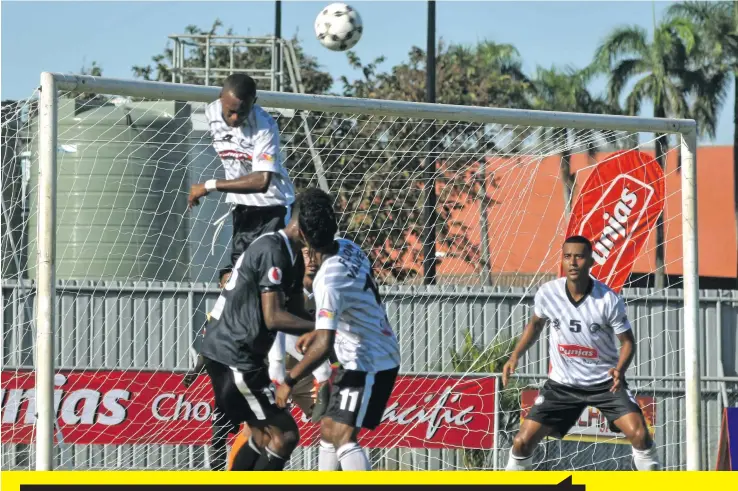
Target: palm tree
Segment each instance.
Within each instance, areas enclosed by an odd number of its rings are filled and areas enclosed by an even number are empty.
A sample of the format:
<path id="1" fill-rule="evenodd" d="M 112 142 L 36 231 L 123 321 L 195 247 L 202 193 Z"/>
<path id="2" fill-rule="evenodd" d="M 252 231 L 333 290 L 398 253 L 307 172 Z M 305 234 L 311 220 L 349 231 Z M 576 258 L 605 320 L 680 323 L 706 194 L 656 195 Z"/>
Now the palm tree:
<path id="1" fill-rule="evenodd" d="M 702 96 L 696 109 L 702 112 L 701 116 L 705 121 L 709 136 L 714 137 L 717 115 L 725 100 L 731 78 L 734 83 L 734 166 L 734 203 L 736 230 L 736 238 L 738 242 L 738 154 L 735 150 L 738 145 L 738 2 L 685 2 L 669 7 L 668 16 L 675 19 L 681 18 L 691 20 L 698 29 L 698 33 L 702 40 L 701 47 L 702 54 L 705 56 L 704 65 L 710 77 L 709 83 L 702 87 Z"/>
<path id="2" fill-rule="evenodd" d="M 591 95 L 588 86 L 592 73 L 587 70 L 579 70 L 572 68 L 561 70 L 556 68 L 546 69 L 539 67 L 533 82 L 534 96 L 534 107 L 540 110 L 605 114 L 618 112 L 617 108 L 610 104 L 602 97 Z M 543 128 L 541 138 L 551 142 L 556 148 L 560 149 L 560 175 L 562 182 L 564 203 L 566 216 L 570 214 L 572 193 L 574 188 L 574 176 L 570 170 L 571 158 L 577 146 L 585 145 L 591 158 L 596 150 L 593 131 L 571 129 Z"/>
<path id="3" fill-rule="evenodd" d="M 595 58 L 591 69 L 608 75 L 608 96 L 612 103 L 619 102 L 625 89 L 631 82 L 635 82 L 625 100 L 625 110 L 630 115 L 638 115 L 644 101 L 650 100 L 653 104 L 653 116 L 659 118 L 669 117 L 684 118 L 692 117 L 689 101 L 690 92 L 701 85 L 702 71 L 693 69 L 691 56 L 697 43 L 693 26 L 687 19 L 671 19 L 656 26 L 653 39 L 649 40 L 646 30 L 638 26 L 628 26 L 615 29 L 596 50 Z M 663 288 L 665 281 L 664 229 L 663 216 L 659 216 L 656 228 L 656 257 L 655 288 Z M 665 134 L 655 134 L 655 152 L 657 161 L 664 170 L 669 143 Z"/>

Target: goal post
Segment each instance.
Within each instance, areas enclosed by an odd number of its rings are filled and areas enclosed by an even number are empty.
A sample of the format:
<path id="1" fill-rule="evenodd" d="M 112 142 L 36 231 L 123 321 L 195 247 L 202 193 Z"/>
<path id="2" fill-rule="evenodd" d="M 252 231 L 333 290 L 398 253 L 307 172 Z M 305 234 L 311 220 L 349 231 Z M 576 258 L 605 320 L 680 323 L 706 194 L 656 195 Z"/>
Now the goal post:
<path id="1" fill-rule="evenodd" d="M 671 134 L 678 138 L 681 169 L 681 223 L 684 353 L 684 414 L 686 470 L 701 470 L 704 466 L 702 458 L 699 311 L 696 162 L 697 139 L 696 124 L 693 120 L 665 119 L 461 106 L 260 91 L 258 103 L 264 107 L 289 111 L 303 111 L 309 114 L 348 114 L 354 117 L 350 125 L 362 124 L 361 115 L 370 118 L 396 118 L 411 121 L 449 122 L 460 126 L 474 124 L 483 131 L 485 125 L 500 125 L 525 129 L 535 127 L 579 129 L 586 131 L 599 130 L 613 132 Z M 56 261 L 57 169 L 59 108 L 57 94 L 61 92 L 69 93 L 108 94 L 137 99 L 194 103 L 208 103 L 218 98 L 219 88 L 160 82 L 138 81 L 52 73 L 42 73 L 39 100 L 38 154 L 36 308 L 35 313 L 36 339 L 35 362 L 37 423 L 35 428 L 36 470 L 52 470 L 56 412 L 54 395 L 55 357 Z M 375 135 L 376 141 L 394 138 L 390 135 Z M 494 449 L 497 456 L 497 418 L 495 418 L 495 438 Z M 376 142 L 368 142 L 365 147 L 370 147 Z M 405 157 L 398 153 L 397 161 Z"/>

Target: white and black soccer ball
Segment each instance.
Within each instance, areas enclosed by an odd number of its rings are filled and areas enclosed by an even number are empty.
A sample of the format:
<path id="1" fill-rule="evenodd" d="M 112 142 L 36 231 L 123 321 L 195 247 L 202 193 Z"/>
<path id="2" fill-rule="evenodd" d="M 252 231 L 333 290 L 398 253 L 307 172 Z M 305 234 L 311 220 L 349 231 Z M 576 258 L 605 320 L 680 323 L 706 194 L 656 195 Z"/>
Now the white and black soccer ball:
<path id="1" fill-rule="evenodd" d="M 325 7 L 317 16 L 314 27 L 316 36 L 323 46 L 334 51 L 344 51 L 350 49 L 356 45 L 362 36 L 363 27 L 361 18 L 357 11 L 349 5 L 342 3 L 334 3 Z"/>

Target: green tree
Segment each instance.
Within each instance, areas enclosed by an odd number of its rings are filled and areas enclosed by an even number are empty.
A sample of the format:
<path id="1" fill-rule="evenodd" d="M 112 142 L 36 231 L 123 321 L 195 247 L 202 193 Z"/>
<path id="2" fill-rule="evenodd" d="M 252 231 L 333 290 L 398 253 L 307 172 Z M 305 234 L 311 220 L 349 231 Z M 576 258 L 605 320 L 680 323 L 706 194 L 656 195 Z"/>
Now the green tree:
<path id="1" fill-rule="evenodd" d="M 424 224 L 422 210 L 424 190 L 423 172 L 428 154 L 435 162 L 435 177 L 438 194 L 438 218 L 435 224 L 437 241 L 448 251 L 446 257 L 460 258 L 480 271 L 484 264 L 479 245 L 471 242 L 467 228 L 451 220 L 451 211 L 462 209 L 474 199 L 488 197 L 482 202 L 494 204 L 488 195 L 490 187 L 497 185 L 493 175 L 478 180 L 479 163 L 504 149 L 508 154 L 521 148 L 526 129 L 499 126 L 414 119 L 376 118 L 360 117 L 344 121 L 326 144 L 342 163 L 331 159 L 326 168 L 347 169 L 365 179 L 342 179 L 336 191 L 345 210 L 343 228 L 372 251 L 384 281 L 403 280 L 419 272 L 406 266 L 407 262 L 393 255 L 394 250 L 407 250 L 409 239 L 418 244 Z M 530 82 L 522 74 L 520 57 L 512 46 L 483 41 L 472 48 L 440 42 L 437 51 L 437 102 L 449 104 L 508 107 L 529 107 Z M 380 58 L 364 65 L 354 53 L 349 53 L 349 62 L 362 75 L 354 81 L 342 76 L 343 96 L 422 102 L 425 98 L 425 52 L 416 46 L 409 51 L 408 60 L 383 73 L 378 68 L 384 60 Z M 411 253 L 413 265 L 422 263 L 422 253 L 417 246 Z"/>
<path id="2" fill-rule="evenodd" d="M 569 67 L 563 70 L 554 67 L 547 69 L 538 67 L 534 82 L 535 96 L 534 108 L 539 110 L 605 114 L 614 114 L 619 112 L 618 108 L 601 96 L 592 94 L 588 87 L 592 74 L 590 70 L 581 70 Z M 571 157 L 578 147 L 585 146 L 589 156 L 593 157 L 598 147 L 595 143 L 596 131 L 562 128 L 542 128 L 540 138 L 552 143 L 555 148 L 560 150 L 560 175 L 562 183 L 565 212 L 568 217 L 571 209 L 571 199 L 575 184 L 574 175 L 571 171 Z"/>
<path id="3" fill-rule="evenodd" d="M 467 374 L 482 373 L 501 373 L 503 367 L 512 353 L 517 342 L 517 338 L 500 337 L 485 347 L 480 347 L 474 340 L 470 331 L 465 334 L 463 346 L 453 353 L 451 360 L 454 372 Z M 500 398 L 499 405 L 499 413 L 495 416 L 499 418 L 499 432 L 494 438 L 509 438 L 518 422 L 521 408 L 520 403 L 520 392 L 522 387 L 517 379 L 513 379 L 504 390 L 500 387 L 498 393 Z M 485 464 L 491 457 L 490 452 L 477 449 L 463 449 L 463 457 L 465 468 L 475 470 L 489 468 Z M 505 442 L 497 441 L 498 449 L 506 446 Z M 501 383 L 499 377 L 496 382 Z"/>
<path id="4" fill-rule="evenodd" d="M 689 2 L 677 3 L 669 8 L 668 15 L 674 19 L 689 19 L 697 29 L 697 34 L 702 40 L 700 47 L 705 74 L 705 78 L 697 88 L 699 92 L 694 111 L 701 121 L 700 129 L 710 137 L 714 137 L 719 111 L 725 103 L 730 82 L 733 81 L 734 97 L 734 149 L 733 154 L 734 166 L 734 207 L 736 230 L 736 238 L 738 242 L 738 154 L 736 150 L 738 146 L 738 2 Z"/>
<path id="5" fill-rule="evenodd" d="M 625 111 L 631 115 L 638 115 L 645 100 L 653 103 L 653 116 L 659 118 L 669 117 L 688 118 L 693 116 L 688 100 L 696 86 L 700 86 L 701 72 L 693 67 L 691 56 L 695 53 L 696 39 L 691 23 L 684 19 L 670 19 L 656 26 L 653 38 L 649 40 L 646 30 L 637 26 L 620 27 L 614 30 L 597 49 L 592 69 L 607 74 L 609 99 L 614 104 L 618 104 L 629 83 L 635 82 L 625 99 Z M 665 287 L 664 223 L 660 215 L 656 228 L 656 257 L 655 288 Z M 664 170 L 669 141 L 665 134 L 655 134 L 655 152 L 658 163 Z"/>

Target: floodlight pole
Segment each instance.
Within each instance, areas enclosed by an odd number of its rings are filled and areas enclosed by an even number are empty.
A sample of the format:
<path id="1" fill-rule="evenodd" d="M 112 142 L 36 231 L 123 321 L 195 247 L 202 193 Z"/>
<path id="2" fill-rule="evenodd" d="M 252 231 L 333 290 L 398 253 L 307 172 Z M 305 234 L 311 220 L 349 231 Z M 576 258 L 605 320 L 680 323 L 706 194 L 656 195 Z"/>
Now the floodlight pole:
<path id="1" fill-rule="evenodd" d="M 436 144 L 434 136 L 435 127 L 431 124 L 427 133 L 428 139 L 424 172 L 424 178 L 425 198 L 423 208 L 424 223 L 422 240 L 423 244 L 423 264 L 424 284 L 431 285 L 436 284 L 436 213 L 435 166 L 436 160 L 434 152 Z M 427 36 L 426 89 L 426 102 L 431 103 L 436 103 L 436 0 L 429 0 L 427 8 Z"/>
<path id="2" fill-rule="evenodd" d="M 274 35 L 276 40 L 274 45 L 275 69 L 279 72 L 279 76 L 275 73 L 273 76 L 275 80 L 275 91 L 282 91 L 281 82 L 282 77 L 281 48 L 282 50 L 280 41 L 281 37 L 282 15 L 282 4 L 281 0 L 275 0 L 275 18 Z"/>

